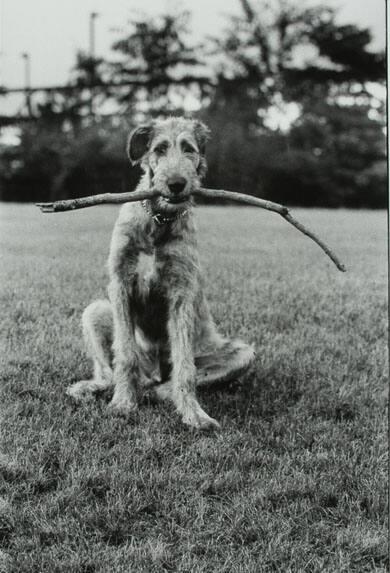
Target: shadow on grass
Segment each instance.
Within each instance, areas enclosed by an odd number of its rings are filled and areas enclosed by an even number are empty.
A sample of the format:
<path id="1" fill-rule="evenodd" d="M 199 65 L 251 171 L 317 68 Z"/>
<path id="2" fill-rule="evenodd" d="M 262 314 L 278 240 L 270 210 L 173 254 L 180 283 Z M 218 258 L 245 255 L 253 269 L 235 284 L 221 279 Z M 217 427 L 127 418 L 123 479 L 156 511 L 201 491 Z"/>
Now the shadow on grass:
<path id="1" fill-rule="evenodd" d="M 199 398 L 205 409 L 218 419 L 225 418 L 234 420 L 234 426 L 239 427 L 247 424 L 248 419 L 270 421 L 279 416 L 283 415 L 301 399 L 302 393 L 298 386 L 298 377 L 284 372 L 277 366 L 266 373 L 261 372 L 259 367 L 253 366 L 247 373 L 228 383 L 224 382 L 215 383 L 208 387 L 203 386 L 198 389 Z M 153 416 L 153 412 L 160 412 L 163 418 L 168 415 L 174 424 L 173 407 L 168 403 L 159 401 L 150 390 L 141 395 L 140 410 Z M 72 409 L 98 408 L 103 415 L 113 393 L 113 388 L 96 393 L 89 401 L 78 404 L 69 399 Z M 137 419 L 130 419 L 127 423 L 136 423 Z"/>
<path id="2" fill-rule="evenodd" d="M 265 373 L 254 368 L 239 379 L 227 385 L 216 385 L 211 388 L 202 389 L 201 396 L 205 400 L 222 415 L 233 418 L 239 426 L 251 419 L 269 421 L 284 414 L 302 398 L 302 392 L 298 386 L 298 376 L 288 375 L 281 371 L 277 367 Z"/>

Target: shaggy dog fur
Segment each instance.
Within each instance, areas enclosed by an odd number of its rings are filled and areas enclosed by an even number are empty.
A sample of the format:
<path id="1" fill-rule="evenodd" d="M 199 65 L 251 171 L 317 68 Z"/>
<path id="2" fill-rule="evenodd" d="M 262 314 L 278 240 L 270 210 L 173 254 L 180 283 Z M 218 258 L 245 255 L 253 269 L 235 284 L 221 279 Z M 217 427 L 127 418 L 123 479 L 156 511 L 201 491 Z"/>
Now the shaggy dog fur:
<path id="1" fill-rule="evenodd" d="M 94 364 L 94 379 L 78 382 L 69 388 L 68 393 L 76 399 L 82 399 L 110 386 L 114 386 L 114 392 L 110 407 L 113 412 L 125 415 L 133 414 L 138 408 L 137 391 L 143 387 L 153 386 L 158 396 L 172 401 L 184 422 L 191 427 L 202 429 L 218 427 L 218 423 L 201 408 L 196 395 L 196 385 L 233 378 L 248 367 L 254 356 L 253 348 L 240 341 L 230 341 L 220 335 L 211 316 L 204 292 L 204 279 L 200 269 L 190 190 L 200 186 L 206 170 L 205 147 L 208 131 L 205 125 L 198 121 L 176 118 L 170 118 L 139 127 L 129 137 L 128 154 L 132 164 L 140 163 L 145 173 L 137 189 L 158 189 L 162 195 L 142 203 L 128 203 L 122 207 L 113 232 L 108 263 L 110 279 L 108 290 L 109 300 L 98 300 L 87 307 L 83 315 L 83 329 L 87 347 Z"/>

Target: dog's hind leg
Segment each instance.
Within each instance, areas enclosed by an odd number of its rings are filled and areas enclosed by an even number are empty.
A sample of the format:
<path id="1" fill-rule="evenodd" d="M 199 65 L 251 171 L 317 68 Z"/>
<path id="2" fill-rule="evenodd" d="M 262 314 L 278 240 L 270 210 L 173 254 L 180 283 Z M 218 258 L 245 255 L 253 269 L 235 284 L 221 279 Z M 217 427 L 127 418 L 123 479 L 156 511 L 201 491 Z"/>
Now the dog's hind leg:
<path id="1" fill-rule="evenodd" d="M 239 340 L 233 340 L 223 339 L 216 347 L 199 350 L 195 355 L 194 359 L 196 372 L 195 377 L 195 381 L 196 387 L 205 387 L 214 385 L 225 384 L 236 379 L 244 373 L 250 366 L 254 360 L 255 356 L 254 347 Z M 150 387 L 153 387 L 156 397 L 162 400 L 172 400 L 172 385 L 170 381 L 163 383 L 151 380 Z"/>
<path id="2" fill-rule="evenodd" d="M 205 386 L 216 383 L 226 383 L 236 378 L 247 370 L 254 359 L 255 353 L 253 346 L 245 343 L 237 339 L 231 339 L 226 338 L 219 333 L 211 314 L 209 308 L 207 301 L 202 292 L 197 309 L 197 337 L 194 352 L 194 359 L 196 370 L 196 386 Z"/>
<path id="3" fill-rule="evenodd" d="M 97 300 L 89 305 L 82 314 L 82 327 L 87 350 L 93 361 L 94 377 L 90 380 L 82 380 L 70 386 L 67 391 L 67 394 L 76 400 L 83 400 L 91 398 L 94 393 L 100 391 L 104 390 L 113 385 L 112 357 L 113 323 L 113 314 L 109 300 Z"/>
<path id="4" fill-rule="evenodd" d="M 246 371 L 255 358 L 255 352 L 253 346 L 247 344 L 239 340 L 231 340 L 225 339 L 222 343 L 213 349 L 209 349 L 205 351 L 201 351 L 195 355 L 196 381 L 196 386 L 206 386 L 219 383 L 226 383 L 238 377 Z"/>

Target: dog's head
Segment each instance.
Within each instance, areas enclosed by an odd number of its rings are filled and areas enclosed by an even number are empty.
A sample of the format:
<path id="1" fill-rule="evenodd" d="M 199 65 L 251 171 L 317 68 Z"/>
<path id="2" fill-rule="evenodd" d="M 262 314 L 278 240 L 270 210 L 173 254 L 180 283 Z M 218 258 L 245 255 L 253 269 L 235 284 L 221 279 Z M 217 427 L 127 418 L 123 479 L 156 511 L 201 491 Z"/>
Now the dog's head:
<path id="1" fill-rule="evenodd" d="M 150 187 L 159 191 L 158 206 L 160 210 L 171 212 L 180 210 L 187 207 L 191 200 L 191 191 L 200 187 L 201 181 L 206 171 L 205 149 L 209 131 L 207 127 L 200 121 L 181 118 L 171 118 L 164 120 L 158 120 L 138 127 L 130 135 L 127 148 L 128 155 L 132 164 L 140 163 L 150 181 Z"/>

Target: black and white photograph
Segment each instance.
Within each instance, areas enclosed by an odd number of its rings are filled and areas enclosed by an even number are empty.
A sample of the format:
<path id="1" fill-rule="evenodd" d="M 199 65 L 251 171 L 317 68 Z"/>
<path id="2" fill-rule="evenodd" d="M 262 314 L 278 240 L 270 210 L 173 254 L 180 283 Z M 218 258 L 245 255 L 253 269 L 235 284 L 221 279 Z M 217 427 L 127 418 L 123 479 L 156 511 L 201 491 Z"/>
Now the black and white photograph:
<path id="1" fill-rule="evenodd" d="M 101 0 L 0 0 L 0 573 L 387 573 L 388 569 L 388 398 L 389 392 L 388 265 L 387 5 L 383 0 Z"/>

